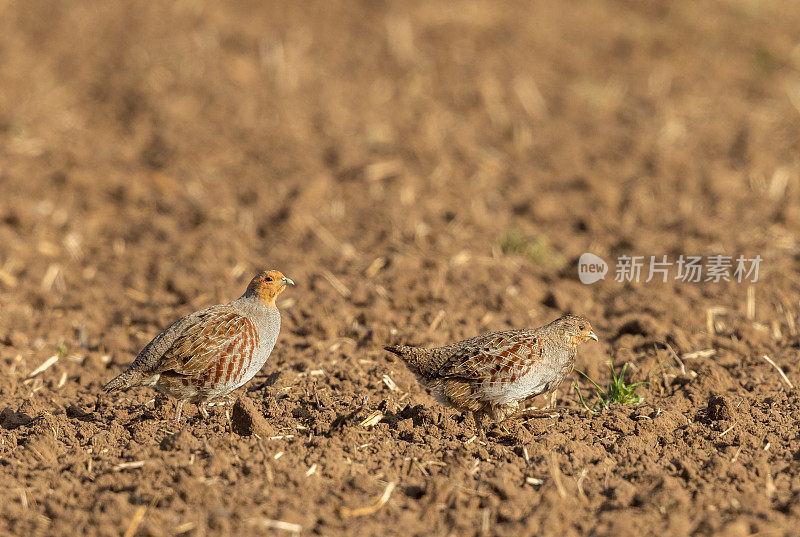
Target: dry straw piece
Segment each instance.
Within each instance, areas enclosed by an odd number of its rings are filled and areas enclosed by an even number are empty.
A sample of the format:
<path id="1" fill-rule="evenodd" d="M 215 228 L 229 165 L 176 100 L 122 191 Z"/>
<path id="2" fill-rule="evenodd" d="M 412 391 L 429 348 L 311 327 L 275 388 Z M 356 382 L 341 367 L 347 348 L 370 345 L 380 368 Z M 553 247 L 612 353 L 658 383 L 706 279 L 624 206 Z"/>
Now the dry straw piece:
<path id="1" fill-rule="evenodd" d="M 38 367 L 28 374 L 27 378 L 29 379 L 43 372 L 49 368 L 53 365 L 58 361 L 59 357 L 58 355 L 53 355 Z"/>
<path id="2" fill-rule="evenodd" d="M 715 349 L 703 349 L 705 350 L 700 350 L 683 354 L 682 356 L 683 360 L 699 358 L 706 358 L 712 356 L 717 353 Z"/>
<path id="3" fill-rule="evenodd" d="M 794 389 L 794 385 L 792 383 L 788 378 L 784 372 L 771 358 L 766 355 L 763 355 L 762 358 L 775 368 L 786 383 L 790 389 Z"/>
<path id="4" fill-rule="evenodd" d="M 390 391 L 400 391 L 395 382 L 389 376 L 384 374 L 382 378 L 383 383 L 388 387 Z"/>
<path id="5" fill-rule="evenodd" d="M 375 411 L 371 414 L 360 423 L 360 426 L 364 427 L 368 427 L 373 426 L 379 422 L 383 418 L 383 414 L 379 411 Z"/>
<path id="6" fill-rule="evenodd" d="M 114 471 L 119 471 L 129 469 L 138 469 L 144 467 L 145 461 L 141 460 L 137 461 L 121 463 L 113 467 Z"/>
<path id="7" fill-rule="evenodd" d="M 138 507 L 131 520 L 124 534 L 124 537 L 133 537 L 142 521 L 148 507 L 143 505 Z"/>
<path id="8" fill-rule="evenodd" d="M 561 480 L 562 475 L 557 463 L 555 455 L 551 454 L 549 458 L 549 468 L 555 485 L 560 497 L 566 499 L 567 493 Z"/>
<path id="9" fill-rule="evenodd" d="M 382 495 L 373 504 L 363 507 L 354 509 L 350 509 L 346 507 L 341 507 L 341 515 L 346 518 L 349 517 L 358 517 L 372 514 L 378 511 L 381 507 L 387 503 L 393 491 L 397 484 L 397 482 L 389 482 L 386 487 Z"/>
<path id="10" fill-rule="evenodd" d="M 251 518 L 246 521 L 250 524 L 258 525 L 266 529 L 273 529 L 286 531 L 297 535 L 301 532 L 302 528 L 299 524 L 292 523 L 284 521 L 264 518 Z"/>
<path id="11" fill-rule="evenodd" d="M 328 270 L 322 270 L 321 274 L 325 280 L 326 279 L 337 292 L 345 298 L 348 298 L 351 294 L 349 287 L 344 284 L 341 280 Z"/>

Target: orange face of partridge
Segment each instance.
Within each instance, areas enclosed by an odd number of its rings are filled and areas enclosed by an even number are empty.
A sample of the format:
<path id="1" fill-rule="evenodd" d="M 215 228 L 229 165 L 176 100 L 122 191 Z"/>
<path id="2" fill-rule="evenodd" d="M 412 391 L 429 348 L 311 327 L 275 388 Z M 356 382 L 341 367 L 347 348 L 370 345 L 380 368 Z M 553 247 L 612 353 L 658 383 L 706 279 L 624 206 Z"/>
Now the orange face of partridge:
<path id="1" fill-rule="evenodd" d="M 590 323 L 587 318 L 581 315 L 565 315 L 560 321 L 566 338 L 570 345 L 575 347 L 587 341 L 592 340 L 597 341 L 598 339 L 592 328 Z"/>
<path id="2" fill-rule="evenodd" d="M 252 290 L 258 297 L 261 301 L 270 306 L 276 307 L 276 297 L 285 289 L 287 284 L 295 285 L 293 281 L 285 276 L 278 270 L 267 270 L 261 272 L 254 277 L 249 284 L 248 289 Z"/>

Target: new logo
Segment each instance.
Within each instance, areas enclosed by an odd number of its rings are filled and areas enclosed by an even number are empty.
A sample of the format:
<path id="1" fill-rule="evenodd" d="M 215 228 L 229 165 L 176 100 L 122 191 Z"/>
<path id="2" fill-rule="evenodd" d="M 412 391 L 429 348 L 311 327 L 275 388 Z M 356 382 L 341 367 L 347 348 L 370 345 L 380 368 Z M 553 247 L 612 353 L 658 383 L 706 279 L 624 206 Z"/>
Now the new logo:
<path id="1" fill-rule="evenodd" d="M 601 258 L 594 254 L 586 252 L 581 255 L 578 262 L 578 274 L 580 281 L 584 284 L 592 284 L 602 279 L 604 279 L 608 271 L 608 264 Z"/>

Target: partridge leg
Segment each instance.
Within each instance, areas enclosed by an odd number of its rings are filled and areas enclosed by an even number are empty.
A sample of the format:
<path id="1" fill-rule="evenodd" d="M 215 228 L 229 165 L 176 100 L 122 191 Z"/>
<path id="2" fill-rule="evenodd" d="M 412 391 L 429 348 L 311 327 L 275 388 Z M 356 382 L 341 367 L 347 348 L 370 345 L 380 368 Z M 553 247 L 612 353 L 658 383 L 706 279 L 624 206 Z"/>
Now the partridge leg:
<path id="1" fill-rule="evenodd" d="M 174 420 L 177 424 L 178 422 L 179 424 L 182 413 L 183 400 L 179 401 L 176 410 L 176 414 Z"/>
<path id="2" fill-rule="evenodd" d="M 200 403 L 199 405 L 198 403 L 198 410 L 203 417 L 207 419 L 208 419 L 209 415 L 204 403 Z"/>
<path id="3" fill-rule="evenodd" d="M 535 418 L 549 418 L 555 415 L 558 415 L 562 413 L 567 414 L 573 412 L 573 410 L 565 407 L 547 407 L 549 408 L 528 409 L 524 410 L 517 415 L 518 418 L 525 420 Z"/>
<path id="4" fill-rule="evenodd" d="M 497 426 L 502 433 L 506 435 L 510 435 L 509 431 L 503 423 L 501 422 L 502 423 L 497 423 Z"/>
<path id="5" fill-rule="evenodd" d="M 231 413 L 233 402 L 231 398 L 226 398 L 224 403 L 225 407 L 225 415 L 229 433 L 233 437 L 233 431 L 231 417 Z"/>
<path id="6" fill-rule="evenodd" d="M 471 413 L 475 426 L 476 434 L 481 441 L 486 442 L 487 440 L 486 434 L 483 425 L 483 413 L 473 412 Z"/>

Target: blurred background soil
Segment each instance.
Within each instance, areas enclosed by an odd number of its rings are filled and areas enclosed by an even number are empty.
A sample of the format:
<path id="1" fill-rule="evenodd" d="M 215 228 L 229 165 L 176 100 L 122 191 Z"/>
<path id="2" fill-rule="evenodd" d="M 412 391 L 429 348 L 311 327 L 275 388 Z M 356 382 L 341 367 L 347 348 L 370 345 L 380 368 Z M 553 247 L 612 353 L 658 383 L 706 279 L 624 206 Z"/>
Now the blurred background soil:
<path id="1" fill-rule="evenodd" d="M 403 2 L 70 2 L 1 0 L 0 16 L 0 535 L 172 536 L 283 535 L 793 535 L 800 515 L 800 368 L 798 364 L 800 169 L 800 14 L 794 2 L 769 1 Z M 601 341 L 581 348 L 578 367 L 605 384 L 612 353 L 617 366 L 628 362 L 627 381 L 642 381 L 643 404 L 592 414 L 582 411 L 571 379 L 559 388 L 551 418 L 511 420 L 481 444 L 465 416 L 435 404 L 403 366 L 380 349 L 387 343 L 437 345 L 491 330 L 539 326 L 568 311 L 588 315 Z M 221 407 L 203 421 L 192 406 L 180 427 L 168 421 L 176 403 L 156 399 L 148 388 L 104 398 L 99 389 L 168 323 L 194 310 L 239 296 L 255 269 L 277 267 L 299 284 L 281 296 L 283 331 L 267 367 L 245 389 L 230 432 Z M 618 283 L 613 279 L 613 260 L 622 255 L 762 255 L 757 283 Z M 577 280 L 577 258 L 588 250 L 612 262 L 608 278 L 588 287 Z"/>

